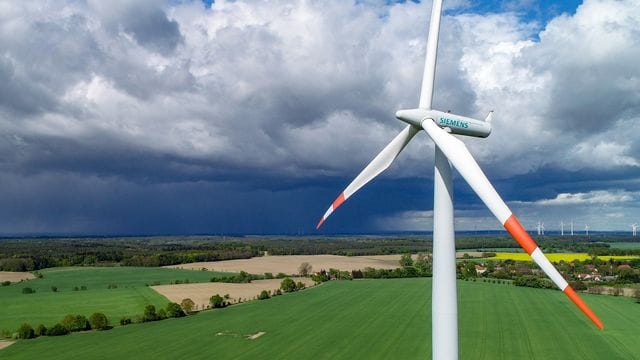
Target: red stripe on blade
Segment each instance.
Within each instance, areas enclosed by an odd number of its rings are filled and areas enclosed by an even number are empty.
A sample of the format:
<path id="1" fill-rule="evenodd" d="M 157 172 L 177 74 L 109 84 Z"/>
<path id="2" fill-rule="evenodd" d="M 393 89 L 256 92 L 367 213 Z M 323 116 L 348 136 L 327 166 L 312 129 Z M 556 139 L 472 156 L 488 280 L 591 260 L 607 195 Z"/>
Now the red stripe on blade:
<path id="1" fill-rule="evenodd" d="M 578 307 L 601 331 L 603 328 L 603 324 L 599 319 L 591 310 L 571 287 L 572 286 L 567 286 L 564 290 L 564 292 Z"/>
<path id="2" fill-rule="evenodd" d="M 520 245 L 530 256 L 537 247 L 537 244 L 530 236 L 520 223 L 516 217 L 512 214 L 503 225 L 505 228 Z"/>
<path id="3" fill-rule="evenodd" d="M 322 225 L 325 220 L 325 219 L 323 216 L 318 223 L 316 227 L 316 229 L 319 229 Z"/>
<path id="4" fill-rule="evenodd" d="M 344 193 L 341 193 L 332 204 L 333 210 L 337 209 L 345 200 L 345 198 Z"/>

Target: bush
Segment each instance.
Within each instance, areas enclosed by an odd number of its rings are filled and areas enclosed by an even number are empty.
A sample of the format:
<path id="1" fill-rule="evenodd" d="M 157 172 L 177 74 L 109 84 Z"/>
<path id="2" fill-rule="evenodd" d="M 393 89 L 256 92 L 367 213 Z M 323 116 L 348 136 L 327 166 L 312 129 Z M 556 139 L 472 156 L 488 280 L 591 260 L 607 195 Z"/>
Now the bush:
<path id="1" fill-rule="evenodd" d="M 181 304 L 180 304 L 182 309 L 183 309 L 186 314 L 191 314 L 194 309 L 195 304 L 194 303 L 190 298 L 187 298 L 182 300 Z"/>
<path id="2" fill-rule="evenodd" d="M 287 277 L 287 275 L 281 272 L 277 273 L 275 277 L 279 279 L 283 279 Z"/>
<path id="3" fill-rule="evenodd" d="M 62 325 L 70 332 L 75 332 L 80 331 L 87 330 L 91 329 L 89 322 L 85 316 L 79 315 L 74 315 L 68 314 L 63 318 Z"/>
<path id="4" fill-rule="evenodd" d="M 262 290 L 258 297 L 259 300 L 263 300 L 268 299 L 270 298 L 270 294 L 266 290 Z"/>
<path id="5" fill-rule="evenodd" d="M 162 320 L 167 319 L 167 314 L 165 309 L 162 308 L 158 311 L 157 316 L 157 320 Z"/>
<path id="6" fill-rule="evenodd" d="M 26 287 L 22 289 L 22 293 L 25 294 L 31 294 L 35 293 L 35 290 L 29 287 Z"/>
<path id="7" fill-rule="evenodd" d="M 226 306 L 226 304 L 224 301 L 223 297 L 222 297 L 218 294 L 214 295 L 210 298 L 210 303 L 213 309 L 214 308 L 222 308 Z"/>
<path id="8" fill-rule="evenodd" d="M 304 283 L 300 282 L 299 281 L 296 285 L 296 291 L 298 290 L 302 290 L 306 288 L 306 285 Z"/>
<path id="9" fill-rule="evenodd" d="M 185 316 L 185 313 L 181 307 L 177 303 L 171 302 L 167 305 L 166 310 L 166 314 L 168 317 L 175 318 L 181 317 Z"/>
<path id="10" fill-rule="evenodd" d="M 282 280 L 280 288 L 285 292 L 293 292 L 297 290 L 295 282 L 291 279 L 291 278 L 287 277 Z"/>
<path id="11" fill-rule="evenodd" d="M 130 317 L 122 317 L 119 322 L 122 326 L 128 325 L 132 323 L 132 321 Z"/>
<path id="12" fill-rule="evenodd" d="M 29 324 L 25 323 L 20 326 L 20 327 L 17 332 L 19 340 L 20 339 L 30 339 L 35 338 L 35 331 Z"/>
<path id="13" fill-rule="evenodd" d="M 9 281 L 4 281 L 0 284 L 3 286 L 7 286 L 11 285 L 11 282 Z"/>
<path id="14" fill-rule="evenodd" d="M 80 290 L 84 291 L 88 289 L 87 288 L 85 285 L 82 285 L 80 288 Z"/>
<path id="15" fill-rule="evenodd" d="M 264 278 L 267 279 L 273 279 L 274 277 L 273 273 L 269 272 L 265 272 L 264 274 Z"/>
<path id="16" fill-rule="evenodd" d="M 45 336 L 47 333 L 47 329 L 43 324 L 39 324 L 35 330 L 35 334 L 38 336 Z"/>
<path id="17" fill-rule="evenodd" d="M 312 270 L 312 266 L 307 262 L 302 262 L 298 268 L 298 271 L 301 276 L 306 276 L 310 274 Z"/>
<path id="18" fill-rule="evenodd" d="M 57 292 L 58 290 L 59 289 L 55 286 L 51 286 L 52 293 L 53 292 Z"/>
<path id="19" fill-rule="evenodd" d="M 47 330 L 47 336 L 58 336 L 67 335 L 69 332 L 62 324 L 58 323 L 52 327 Z"/>
<path id="20" fill-rule="evenodd" d="M 96 312 L 92 314 L 89 318 L 89 322 L 92 329 L 99 330 L 105 330 L 109 328 L 109 324 L 108 319 L 105 314 Z"/>
<path id="21" fill-rule="evenodd" d="M 149 322 L 158 320 L 158 316 L 156 312 L 156 309 L 154 305 L 146 305 L 145 308 L 144 313 L 142 318 L 142 322 Z"/>

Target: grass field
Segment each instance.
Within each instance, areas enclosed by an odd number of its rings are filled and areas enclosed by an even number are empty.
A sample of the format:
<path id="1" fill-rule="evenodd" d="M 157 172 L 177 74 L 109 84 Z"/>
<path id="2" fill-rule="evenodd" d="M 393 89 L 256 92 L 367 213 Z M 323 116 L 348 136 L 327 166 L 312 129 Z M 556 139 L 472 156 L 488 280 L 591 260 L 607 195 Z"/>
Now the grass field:
<path id="1" fill-rule="evenodd" d="M 640 249 L 640 241 L 638 242 L 617 242 L 609 243 L 610 247 L 612 248 L 628 250 L 636 250 Z"/>
<path id="2" fill-rule="evenodd" d="M 47 359 L 122 359 L 139 358 L 172 359 L 417 359 L 431 358 L 430 281 L 426 279 L 395 279 L 389 280 L 335 281 L 303 291 L 263 301 L 255 301 L 220 310 L 210 311 L 186 318 L 120 327 L 104 332 L 90 332 L 55 338 L 49 337 L 20 341 L 0 352 L 1 359 L 34 359 L 46 355 Z M 516 287 L 507 285 L 459 281 L 460 359 L 638 359 L 640 344 L 637 340 L 640 306 L 628 298 L 584 295 L 585 299 L 605 323 L 605 331 L 598 331 L 560 291 Z M 264 332 L 263 336 L 251 341 L 247 336 Z"/>
<path id="3" fill-rule="evenodd" d="M 98 268 L 55 268 L 41 271 L 43 278 L 26 281 L 0 288 L 0 330 L 14 331 L 24 322 L 30 323 L 34 327 L 41 323 L 48 327 L 58 322 L 67 314 L 80 314 L 88 317 L 94 312 L 104 312 L 115 324 L 123 316 L 131 316 L 142 314 L 145 305 L 165 306 L 168 300 L 145 285 L 160 284 L 168 284 L 177 280 L 195 282 L 207 282 L 212 276 L 222 274 L 210 272 L 154 268 L 108 267 Z M 22 288 L 30 287 L 37 291 L 33 294 L 22 294 Z M 80 288 L 84 285 L 88 290 L 73 291 L 74 286 Z M 108 289 L 108 285 L 116 285 L 117 288 Z M 52 292 L 52 286 L 57 287 L 57 292 Z"/>
<path id="4" fill-rule="evenodd" d="M 548 253 L 550 254 L 545 254 L 551 262 L 558 262 L 563 261 L 570 262 L 576 260 L 583 261 L 591 258 L 591 256 L 586 253 Z M 487 258 L 490 259 L 501 260 L 505 260 L 532 261 L 531 257 L 525 253 L 497 252 L 495 257 Z M 631 255 L 629 256 L 598 256 L 598 258 L 604 261 L 608 261 L 610 259 L 623 260 L 627 259 L 640 258 L 640 257 Z"/>

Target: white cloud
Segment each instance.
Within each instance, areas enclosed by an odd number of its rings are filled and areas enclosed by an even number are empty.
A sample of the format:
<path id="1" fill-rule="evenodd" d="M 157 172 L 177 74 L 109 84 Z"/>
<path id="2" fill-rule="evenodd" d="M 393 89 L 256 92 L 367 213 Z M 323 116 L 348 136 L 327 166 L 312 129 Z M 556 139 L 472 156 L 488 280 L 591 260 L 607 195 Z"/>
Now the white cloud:
<path id="1" fill-rule="evenodd" d="M 550 205 L 557 206 L 582 204 L 589 205 L 612 204 L 618 204 L 635 200 L 640 199 L 640 192 L 632 192 L 620 190 L 611 191 L 603 190 L 598 190 L 585 193 L 560 193 L 555 198 L 549 199 L 543 199 L 532 202 L 533 204 L 540 205 Z M 526 202 L 514 202 L 517 203 L 523 204 Z"/>

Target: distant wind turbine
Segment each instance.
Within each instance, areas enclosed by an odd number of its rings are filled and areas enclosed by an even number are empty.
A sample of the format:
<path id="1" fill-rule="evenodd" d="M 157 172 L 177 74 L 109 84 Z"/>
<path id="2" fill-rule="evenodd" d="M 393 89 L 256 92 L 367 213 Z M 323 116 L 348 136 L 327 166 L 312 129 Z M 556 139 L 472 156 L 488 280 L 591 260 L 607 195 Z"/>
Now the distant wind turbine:
<path id="1" fill-rule="evenodd" d="M 638 225 L 637 224 L 633 224 L 631 225 L 632 229 L 632 236 L 635 237 L 636 237 Z"/>
<path id="2" fill-rule="evenodd" d="M 424 130 L 435 144 L 433 243 L 432 314 L 432 338 L 433 360 L 458 359 L 457 308 L 455 241 L 453 202 L 452 166 L 456 169 L 491 212 L 545 273 L 578 307 L 599 329 L 604 328 L 601 322 L 546 257 L 496 191 L 463 142 L 452 135 L 463 135 L 485 138 L 492 132 L 490 122 L 493 112 L 483 121 L 432 109 L 438 37 L 441 16 L 442 0 L 433 0 L 424 72 L 419 104 L 419 108 L 396 111 L 396 118 L 408 124 L 364 169 L 343 191 L 328 208 L 317 224 L 318 229 L 335 210 L 357 191 L 387 168 L 419 131 Z"/>
<path id="3" fill-rule="evenodd" d="M 570 233 L 572 237 L 574 234 L 574 223 L 572 218 L 570 225 Z"/>
<path id="4" fill-rule="evenodd" d="M 561 219 L 561 224 L 560 222 L 561 228 L 561 236 L 564 236 L 564 223 Z"/>
<path id="5" fill-rule="evenodd" d="M 585 232 L 586 236 L 589 236 L 589 230 L 590 228 L 588 224 L 586 225 L 585 226 Z"/>

